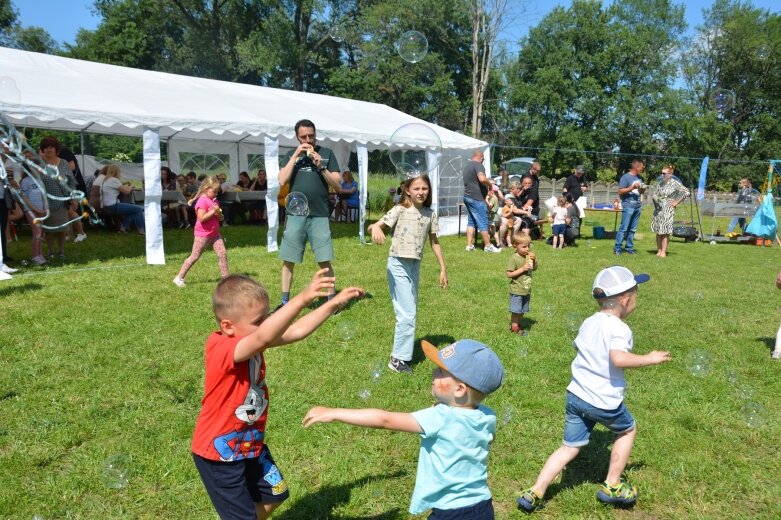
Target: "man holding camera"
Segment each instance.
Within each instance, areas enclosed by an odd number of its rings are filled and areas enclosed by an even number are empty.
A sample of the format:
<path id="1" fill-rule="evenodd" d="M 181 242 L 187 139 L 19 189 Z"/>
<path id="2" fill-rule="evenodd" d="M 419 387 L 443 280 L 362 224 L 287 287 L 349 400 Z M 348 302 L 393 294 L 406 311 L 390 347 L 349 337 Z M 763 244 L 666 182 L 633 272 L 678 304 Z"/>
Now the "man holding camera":
<path id="1" fill-rule="evenodd" d="M 619 255 L 624 252 L 628 254 L 636 254 L 634 247 L 634 236 L 639 223 L 642 207 L 641 198 L 647 187 L 641 176 L 645 166 L 641 159 L 634 159 L 630 170 L 623 175 L 619 182 L 618 192 L 622 206 L 622 217 L 620 226 L 616 234 L 614 249 L 614 254 Z M 626 247 L 623 248 L 624 239 L 626 239 Z"/>

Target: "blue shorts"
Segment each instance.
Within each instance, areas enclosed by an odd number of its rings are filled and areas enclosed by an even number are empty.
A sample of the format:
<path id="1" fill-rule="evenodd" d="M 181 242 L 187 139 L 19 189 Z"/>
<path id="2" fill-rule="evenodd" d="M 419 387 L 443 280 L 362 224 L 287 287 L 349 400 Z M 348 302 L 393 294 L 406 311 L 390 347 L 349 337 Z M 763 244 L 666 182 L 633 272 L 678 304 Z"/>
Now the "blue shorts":
<path id="1" fill-rule="evenodd" d="M 443 509 L 433 508 L 427 520 L 495 520 L 494 511 L 491 498 L 472 505 L 453 509 Z"/>
<path id="2" fill-rule="evenodd" d="M 214 507 L 222 520 L 230 519 L 241 520 L 256 520 L 257 515 L 254 503 L 281 503 L 289 497 L 287 484 L 277 467 L 267 446 L 264 445 L 260 457 L 227 462 L 208 460 L 195 454 L 192 455 L 196 466 Z"/>
<path id="3" fill-rule="evenodd" d="M 568 227 L 564 224 L 557 224 L 552 226 L 552 234 L 555 235 L 564 235 L 566 231 L 566 227 Z"/>
<path id="4" fill-rule="evenodd" d="M 529 312 L 530 304 L 530 295 L 519 295 L 509 294 L 509 312 L 516 314 L 525 314 Z"/>
<path id="5" fill-rule="evenodd" d="M 563 445 L 570 447 L 581 447 L 587 445 L 594 426 L 599 423 L 614 433 L 619 434 L 629 432 L 635 428 L 635 420 L 623 402 L 614 410 L 605 410 L 595 407 L 568 391 L 566 395 L 566 404 L 565 423 Z"/>
<path id="6" fill-rule="evenodd" d="M 467 213 L 467 227 L 476 228 L 478 232 L 488 231 L 488 209 L 485 201 L 477 200 L 465 196 L 463 199 Z"/>

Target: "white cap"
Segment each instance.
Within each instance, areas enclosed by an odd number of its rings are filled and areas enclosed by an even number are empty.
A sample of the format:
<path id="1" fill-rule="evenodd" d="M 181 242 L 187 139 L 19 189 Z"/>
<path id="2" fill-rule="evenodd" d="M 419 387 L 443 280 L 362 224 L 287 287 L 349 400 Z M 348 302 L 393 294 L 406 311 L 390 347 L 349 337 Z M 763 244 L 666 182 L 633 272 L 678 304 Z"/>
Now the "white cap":
<path id="1" fill-rule="evenodd" d="M 651 277 L 647 274 L 643 274 L 635 275 L 628 269 L 622 266 L 613 266 L 604 269 L 597 274 L 593 286 L 593 294 L 595 298 L 605 298 L 615 296 L 634 288 L 637 284 L 647 282 Z"/>

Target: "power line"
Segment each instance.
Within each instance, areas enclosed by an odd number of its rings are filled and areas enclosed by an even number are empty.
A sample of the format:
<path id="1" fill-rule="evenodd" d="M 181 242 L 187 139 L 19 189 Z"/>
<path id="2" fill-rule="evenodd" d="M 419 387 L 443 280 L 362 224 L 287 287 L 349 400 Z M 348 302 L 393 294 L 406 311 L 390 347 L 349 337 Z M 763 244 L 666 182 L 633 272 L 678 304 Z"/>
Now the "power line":
<path id="1" fill-rule="evenodd" d="M 643 157 L 648 157 L 656 159 L 684 160 L 701 162 L 705 157 L 693 157 L 657 154 L 643 154 L 615 152 L 605 152 L 593 150 L 586 150 L 559 148 L 554 148 L 531 146 L 521 146 L 501 145 L 492 143 L 490 147 L 495 148 L 526 150 L 538 152 L 568 153 L 594 155 L 606 156 Z M 767 161 L 736 159 L 723 159 L 709 159 L 710 162 L 723 162 L 733 164 L 767 164 Z"/>

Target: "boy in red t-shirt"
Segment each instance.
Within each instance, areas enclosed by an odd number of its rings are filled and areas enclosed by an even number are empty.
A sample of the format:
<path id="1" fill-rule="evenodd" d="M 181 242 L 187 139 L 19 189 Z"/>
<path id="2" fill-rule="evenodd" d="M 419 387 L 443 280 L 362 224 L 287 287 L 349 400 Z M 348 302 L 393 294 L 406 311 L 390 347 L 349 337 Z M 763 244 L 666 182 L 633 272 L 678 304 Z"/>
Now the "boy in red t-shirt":
<path id="1" fill-rule="evenodd" d="M 265 379 L 265 365 L 263 353 L 266 349 L 298 341 L 308 336 L 336 311 L 352 299 L 363 296 L 364 290 L 354 287 L 347 288 L 299 320 L 294 321 L 297 315 L 318 297 L 327 296 L 334 286 L 335 278 L 326 276 L 328 269 L 320 269 L 314 276 L 309 286 L 273 314 L 269 314 L 268 294 L 264 288 L 251 278 L 240 275 L 230 275 L 217 285 L 212 299 L 214 312 L 220 330 L 211 334 L 205 346 L 205 380 L 201 411 L 196 423 L 192 444 L 193 459 L 215 508 L 222 519 L 264 520 L 288 497 L 287 485 L 264 441 L 269 395 Z"/>

